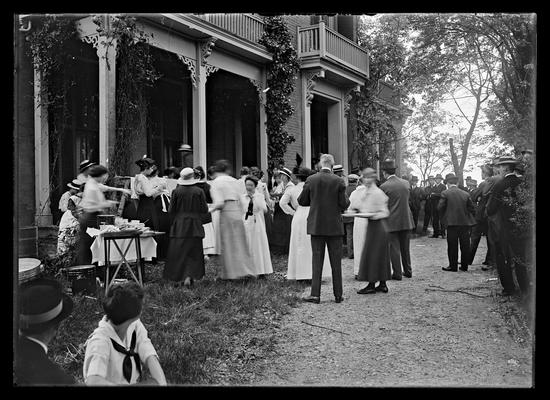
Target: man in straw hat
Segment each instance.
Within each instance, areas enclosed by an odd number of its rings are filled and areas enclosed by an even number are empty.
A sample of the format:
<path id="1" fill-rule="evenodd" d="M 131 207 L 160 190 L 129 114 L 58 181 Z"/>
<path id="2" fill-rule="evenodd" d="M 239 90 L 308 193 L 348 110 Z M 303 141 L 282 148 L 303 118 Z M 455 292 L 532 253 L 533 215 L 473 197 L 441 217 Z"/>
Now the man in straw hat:
<path id="1" fill-rule="evenodd" d="M 52 279 L 40 278 L 35 280 L 21 284 L 19 288 L 19 336 L 16 348 L 14 383 L 18 385 L 70 385 L 75 384 L 74 379 L 68 375 L 48 358 L 48 346 L 54 339 L 63 320 L 69 316 L 73 308 L 73 303 L 69 296 L 62 293 L 62 285 L 57 281 Z"/>
<path id="2" fill-rule="evenodd" d="M 496 244 L 496 266 L 503 289 L 502 295 L 507 296 L 517 293 L 513 277 L 514 270 L 521 292 L 526 295 L 530 289 L 530 281 L 525 263 L 525 244 L 522 239 L 513 235 L 513 224 L 510 220 L 515 210 L 509 203 L 510 199 L 515 198 L 515 188 L 521 183 L 521 179 L 514 172 L 516 166 L 520 161 L 510 157 L 501 157 L 496 164 L 499 168 L 501 172 L 502 179 L 496 182 L 487 203 L 487 216 L 496 220 L 497 229 Z"/>
<path id="3" fill-rule="evenodd" d="M 408 278 L 412 278 L 412 270 L 409 245 L 410 241 L 410 232 L 414 225 L 412 213 L 409 206 L 410 188 L 409 182 L 400 178 L 395 175 L 396 167 L 394 160 L 384 160 L 381 166 L 385 181 L 379 188 L 388 196 L 388 206 L 390 214 L 387 220 L 387 224 L 389 235 L 389 242 L 390 256 L 393 273 L 391 279 L 401 280 L 403 274 Z"/>
<path id="4" fill-rule="evenodd" d="M 447 239 L 448 257 L 449 265 L 441 268 L 445 271 L 458 271 L 458 246 L 460 242 L 461 263 L 460 270 L 467 271 L 470 260 L 470 227 L 476 224 L 474 219 L 475 209 L 470 197 L 468 193 L 457 186 L 458 178 L 452 173 L 448 173 L 445 179 L 448 188 L 442 192 L 438 205 L 438 210 L 447 227 Z"/>

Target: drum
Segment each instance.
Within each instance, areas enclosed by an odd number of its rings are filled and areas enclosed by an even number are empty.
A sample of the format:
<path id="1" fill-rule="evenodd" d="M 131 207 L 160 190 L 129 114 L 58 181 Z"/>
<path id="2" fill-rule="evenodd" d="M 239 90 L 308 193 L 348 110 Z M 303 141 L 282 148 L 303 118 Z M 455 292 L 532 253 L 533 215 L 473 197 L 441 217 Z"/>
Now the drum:
<path id="1" fill-rule="evenodd" d="M 33 258 L 19 258 L 19 284 L 30 281 L 38 277 L 43 270 L 43 266 L 40 260 Z"/>
<path id="2" fill-rule="evenodd" d="M 81 293 L 83 294 L 94 295 L 97 293 L 96 275 L 96 269 L 95 265 L 79 265 L 71 267 L 65 269 L 65 274 L 68 281 L 70 282 L 73 295 Z"/>

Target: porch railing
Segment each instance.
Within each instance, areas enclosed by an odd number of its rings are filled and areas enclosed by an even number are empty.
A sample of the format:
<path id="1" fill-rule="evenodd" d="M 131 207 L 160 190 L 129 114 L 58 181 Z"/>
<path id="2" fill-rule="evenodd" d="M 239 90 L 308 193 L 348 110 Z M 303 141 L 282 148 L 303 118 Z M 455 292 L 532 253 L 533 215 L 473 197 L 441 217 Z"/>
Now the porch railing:
<path id="1" fill-rule="evenodd" d="M 227 31 L 240 37 L 255 43 L 258 43 L 264 32 L 264 23 L 262 19 L 250 14 L 239 14 L 235 13 L 229 14 L 223 14 L 201 14 L 196 16 L 207 21 Z"/>
<path id="2" fill-rule="evenodd" d="M 326 27 L 323 21 L 319 24 L 298 28 L 298 57 L 317 56 L 324 58 L 331 58 L 346 64 L 357 71 L 368 76 L 369 58 L 368 51 L 352 41 L 338 33 Z"/>

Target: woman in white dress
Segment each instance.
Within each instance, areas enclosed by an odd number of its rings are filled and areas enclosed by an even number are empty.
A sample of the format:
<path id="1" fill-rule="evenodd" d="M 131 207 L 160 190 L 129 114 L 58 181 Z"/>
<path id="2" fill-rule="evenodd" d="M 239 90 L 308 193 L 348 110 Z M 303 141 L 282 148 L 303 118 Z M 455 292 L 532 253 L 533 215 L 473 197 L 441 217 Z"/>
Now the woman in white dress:
<path id="1" fill-rule="evenodd" d="M 293 215 L 288 258 L 287 279 L 292 280 L 312 280 L 312 259 L 311 236 L 307 234 L 307 219 L 310 207 L 300 206 L 297 200 L 303 189 L 307 176 L 315 172 L 305 168 L 300 168 L 294 173 L 296 185 L 289 191 L 289 199 L 288 203 L 291 207 L 287 206 L 287 198 L 281 199 L 281 207 L 287 212 Z M 322 274 L 323 278 L 331 277 L 331 268 L 327 249 L 326 248 Z"/>
<path id="2" fill-rule="evenodd" d="M 211 195 L 214 203 L 209 207 L 209 211 L 220 210 L 219 223 L 214 229 L 219 230 L 220 246 L 220 250 L 222 257 L 222 267 L 220 275 L 220 279 L 239 279 L 251 276 L 255 276 L 256 272 L 252 265 L 252 261 L 246 237 L 241 201 L 241 187 L 235 178 L 230 175 L 230 169 L 229 162 L 225 160 L 218 160 L 215 165 L 215 178 L 211 184 Z"/>
<path id="3" fill-rule="evenodd" d="M 354 218 L 353 233 L 353 247 L 354 259 L 354 275 L 357 280 L 360 262 L 365 240 L 369 218 L 356 217 Z M 363 213 L 367 212 L 365 206 L 367 193 L 361 177 L 358 182 L 357 188 L 351 193 L 349 198 L 350 202 L 349 210 L 355 212 Z M 365 171 L 366 167 L 362 170 Z"/>
<path id="4" fill-rule="evenodd" d="M 265 226 L 264 214 L 267 210 L 264 194 L 256 192 L 258 180 L 255 176 L 249 176 L 245 178 L 245 187 L 248 194 L 242 195 L 242 204 L 244 213 L 244 223 L 247 239 L 248 246 L 251 253 L 253 267 L 257 275 L 262 276 L 273 272 L 268 241 Z"/>

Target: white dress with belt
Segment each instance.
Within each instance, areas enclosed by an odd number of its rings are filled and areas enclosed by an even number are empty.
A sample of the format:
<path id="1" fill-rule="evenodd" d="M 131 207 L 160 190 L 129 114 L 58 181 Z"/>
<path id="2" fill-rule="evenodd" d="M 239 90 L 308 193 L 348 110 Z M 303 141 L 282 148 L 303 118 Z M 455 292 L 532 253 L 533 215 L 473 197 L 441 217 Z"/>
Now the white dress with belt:
<path id="1" fill-rule="evenodd" d="M 354 271 L 354 275 L 358 275 L 361 256 L 365 241 L 368 222 L 368 218 L 356 217 L 354 220 L 353 233 Z M 367 207 L 365 209 L 367 192 L 365 185 L 359 185 L 349 196 L 350 204 L 349 209 L 359 210 L 356 212 L 363 213 L 368 212 Z"/>
<path id="2" fill-rule="evenodd" d="M 273 273 L 273 271 L 265 223 L 264 214 L 267 210 L 267 206 L 265 201 L 264 194 L 256 192 L 253 196 L 253 215 L 246 215 L 249 205 L 251 199 L 248 194 L 242 196 L 243 215 L 247 241 L 251 253 L 253 269 L 257 275 L 261 275 Z"/>

